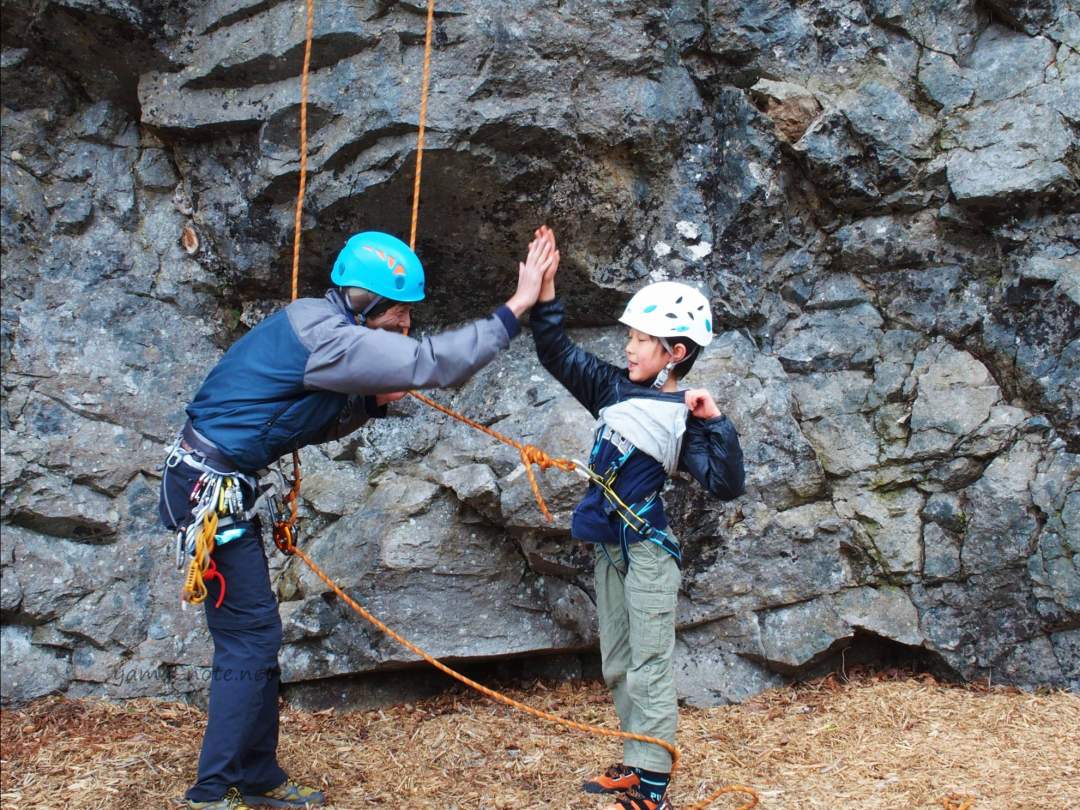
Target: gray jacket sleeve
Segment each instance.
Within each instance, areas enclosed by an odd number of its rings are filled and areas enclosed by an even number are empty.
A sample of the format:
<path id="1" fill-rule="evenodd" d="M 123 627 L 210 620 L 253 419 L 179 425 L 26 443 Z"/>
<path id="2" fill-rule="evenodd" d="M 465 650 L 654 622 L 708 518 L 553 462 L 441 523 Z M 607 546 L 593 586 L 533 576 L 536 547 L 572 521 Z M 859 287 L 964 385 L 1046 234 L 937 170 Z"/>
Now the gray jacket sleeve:
<path id="1" fill-rule="evenodd" d="M 349 394 L 371 394 L 395 392 L 411 389 L 454 386 L 465 381 L 493 359 L 498 352 L 508 346 L 510 338 L 502 316 L 495 315 L 431 337 L 416 339 L 392 332 L 354 325 L 342 318 L 310 317 L 316 313 L 298 309 L 289 313 L 299 340 L 310 353 L 304 372 L 304 388 L 325 390 Z"/>

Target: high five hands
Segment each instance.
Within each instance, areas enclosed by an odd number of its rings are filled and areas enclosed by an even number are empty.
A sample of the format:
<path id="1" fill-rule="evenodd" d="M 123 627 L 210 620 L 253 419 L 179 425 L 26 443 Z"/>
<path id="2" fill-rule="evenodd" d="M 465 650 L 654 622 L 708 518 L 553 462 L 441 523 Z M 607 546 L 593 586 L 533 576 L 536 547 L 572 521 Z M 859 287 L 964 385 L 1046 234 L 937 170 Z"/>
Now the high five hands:
<path id="1" fill-rule="evenodd" d="M 558 264 L 559 257 L 554 240 L 554 236 L 545 225 L 536 231 L 537 237 L 529 244 L 526 260 L 518 265 L 518 283 L 515 294 L 505 303 L 518 319 L 531 307 L 535 304 L 540 293 L 542 285 L 549 274 L 553 277 Z"/>

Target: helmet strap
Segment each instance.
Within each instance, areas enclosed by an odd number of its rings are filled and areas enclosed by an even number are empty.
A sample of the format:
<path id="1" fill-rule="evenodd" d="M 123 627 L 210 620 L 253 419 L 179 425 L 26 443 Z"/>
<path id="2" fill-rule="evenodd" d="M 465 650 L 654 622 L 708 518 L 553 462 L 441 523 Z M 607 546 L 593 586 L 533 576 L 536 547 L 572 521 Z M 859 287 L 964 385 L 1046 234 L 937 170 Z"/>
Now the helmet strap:
<path id="1" fill-rule="evenodd" d="M 660 390 L 664 385 L 668 379 L 671 372 L 675 365 L 673 361 L 666 364 L 658 373 L 652 385 L 652 389 Z"/>
<path id="2" fill-rule="evenodd" d="M 339 288 L 343 299 L 347 308 L 356 318 L 358 325 L 364 326 L 369 315 L 373 310 L 386 300 L 383 296 L 368 292 L 372 297 L 359 312 L 355 309 L 352 297 L 349 293 L 349 289 L 362 289 L 360 288 Z"/>
<path id="3" fill-rule="evenodd" d="M 367 304 L 361 312 L 357 314 L 358 321 L 361 326 L 365 325 L 369 313 L 385 300 L 383 296 L 376 295 L 371 302 Z"/>
<path id="4" fill-rule="evenodd" d="M 657 375 L 652 384 L 652 389 L 660 390 L 666 382 L 676 364 L 674 360 L 671 360 L 663 367 Z M 657 339 L 669 355 L 673 355 L 673 350 L 669 341 L 663 337 L 657 337 Z"/>

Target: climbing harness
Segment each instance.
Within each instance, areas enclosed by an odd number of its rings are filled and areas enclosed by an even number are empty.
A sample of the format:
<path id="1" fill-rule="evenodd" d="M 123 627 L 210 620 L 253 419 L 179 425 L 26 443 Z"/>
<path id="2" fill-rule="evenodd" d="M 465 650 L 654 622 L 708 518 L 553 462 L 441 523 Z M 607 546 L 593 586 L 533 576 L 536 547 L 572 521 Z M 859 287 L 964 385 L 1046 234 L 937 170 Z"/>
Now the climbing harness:
<path id="1" fill-rule="evenodd" d="M 626 570 L 622 570 L 614 561 L 605 543 L 601 543 L 600 547 L 610 563 L 624 577 L 630 564 L 628 530 L 637 533 L 641 540 L 653 543 L 674 558 L 678 566 L 682 568 L 682 556 L 679 544 L 669 531 L 657 529 L 645 516 L 656 503 L 659 492 L 655 492 L 632 504 L 626 504 L 616 491 L 614 485 L 622 468 L 637 449 L 631 442 L 608 426 L 598 428 L 587 466 L 576 461 L 574 470 L 599 488 L 607 501 L 607 514 L 615 513 L 621 520 L 619 535 L 622 557 Z M 594 466 L 598 455 L 605 439 L 619 451 L 620 455 L 612 460 L 602 475 L 595 471 Z"/>
<path id="2" fill-rule="evenodd" d="M 302 560 L 320 580 L 348 606 L 378 629 L 437 669 L 490 698 L 532 716 L 575 730 L 591 734 L 658 745 L 671 754 L 673 775 L 680 763 L 680 752 L 675 746 L 658 738 L 576 722 L 527 706 L 481 684 L 450 668 L 394 631 L 355 601 L 314 562 L 296 543 L 296 524 L 301 475 L 299 453 L 293 452 L 293 482 L 287 497 L 290 517 L 274 520 L 274 540 L 279 549 Z M 534 464 L 543 469 L 554 467 L 568 472 L 574 470 L 581 473 L 586 466 L 572 460 L 553 458 L 535 446 L 521 443 L 451 410 L 414 391 L 409 391 L 410 396 L 518 450 L 539 507 L 549 523 L 553 520 L 541 494 L 532 469 Z M 314 12 L 314 0 L 306 0 L 306 36 L 301 87 L 300 128 L 300 175 L 295 215 L 292 272 L 292 300 L 297 299 L 302 213 L 307 165 L 307 106 Z M 430 68 L 434 13 L 434 0 L 428 0 L 424 60 L 411 226 L 409 247 L 415 249 Z M 752 788 L 736 785 L 725 785 L 687 810 L 699 810 L 713 803 L 719 796 L 729 793 L 740 793 L 750 798 L 737 810 L 750 810 L 758 804 L 758 796 Z"/>
<path id="3" fill-rule="evenodd" d="M 188 423 L 178 435 L 170 448 L 163 467 L 163 488 L 167 483 L 169 474 L 181 464 L 187 465 L 200 473 L 188 495 L 190 516 L 183 524 L 177 520 L 167 496 L 163 499 L 171 520 L 176 527 L 176 566 L 181 570 L 187 560 L 187 570 L 181 592 L 182 604 L 201 604 L 208 596 L 207 581 L 218 580 L 221 589 L 214 606 L 220 607 L 225 597 L 227 584 L 212 557 L 215 548 L 238 538 L 245 531 L 235 524 L 249 521 L 255 516 L 267 493 L 254 498 L 251 508 L 245 508 L 245 485 L 252 494 L 258 490 L 258 480 L 234 469 L 232 464 Z"/>

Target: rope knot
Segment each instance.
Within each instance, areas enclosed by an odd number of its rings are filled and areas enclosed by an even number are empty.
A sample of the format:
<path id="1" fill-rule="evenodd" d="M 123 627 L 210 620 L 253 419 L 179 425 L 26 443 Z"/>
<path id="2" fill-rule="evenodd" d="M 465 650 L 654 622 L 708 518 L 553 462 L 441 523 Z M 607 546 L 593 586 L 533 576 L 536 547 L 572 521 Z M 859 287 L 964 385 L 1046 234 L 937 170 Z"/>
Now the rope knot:
<path id="1" fill-rule="evenodd" d="M 550 457 L 546 452 L 532 444 L 525 444 L 520 447 L 520 451 L 524 464 L 534 464 L 545 470 L 555 465 L 555 460 Z"/>

